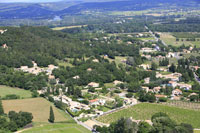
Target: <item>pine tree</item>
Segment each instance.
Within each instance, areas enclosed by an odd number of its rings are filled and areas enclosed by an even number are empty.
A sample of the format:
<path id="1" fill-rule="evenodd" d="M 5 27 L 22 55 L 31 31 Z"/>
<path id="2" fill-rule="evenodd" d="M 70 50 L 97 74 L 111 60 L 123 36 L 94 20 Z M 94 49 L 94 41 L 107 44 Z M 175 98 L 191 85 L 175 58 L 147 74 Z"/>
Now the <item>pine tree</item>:
<path id="1" fill-rule="evenodd" d="M 4 113 L 4 111 L 1 99 L 0 100 L 0 115 L 3 115 Z"/>
<path id="2" fill-rule="evenodd" d="M 51 105 L 50 110 L 49 122 L 54 123 L 55 118 L 54 115 L 53 109 Z"/>

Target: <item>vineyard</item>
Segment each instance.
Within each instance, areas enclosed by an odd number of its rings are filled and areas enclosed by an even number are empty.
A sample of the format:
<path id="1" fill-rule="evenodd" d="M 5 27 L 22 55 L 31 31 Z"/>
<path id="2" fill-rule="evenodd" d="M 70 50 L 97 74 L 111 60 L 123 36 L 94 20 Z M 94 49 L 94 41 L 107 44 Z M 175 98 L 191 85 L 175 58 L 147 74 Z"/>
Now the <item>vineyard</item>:
<path id="1" fill-rule="evenodd" d="M 97 118 L 98 121 L 105 123 L 109 123 L 114 122 L 121 118 L 122 117 L 131 117 L 136 120 L 150 120 L 152 115 L 158 112 L 163 112 L 169 115 L 170 117 L 171 118 L 178 123 L 187 123 L 191 124 L 194 128 L 200 128 L 200 121 L 199 123 L 200 115 L 200 111 L 197 111 L 189 109 L 183 109 L 175 107 L 158 104 L 142 103 L 132 107 L 124 109 L 114 113 Z"/>

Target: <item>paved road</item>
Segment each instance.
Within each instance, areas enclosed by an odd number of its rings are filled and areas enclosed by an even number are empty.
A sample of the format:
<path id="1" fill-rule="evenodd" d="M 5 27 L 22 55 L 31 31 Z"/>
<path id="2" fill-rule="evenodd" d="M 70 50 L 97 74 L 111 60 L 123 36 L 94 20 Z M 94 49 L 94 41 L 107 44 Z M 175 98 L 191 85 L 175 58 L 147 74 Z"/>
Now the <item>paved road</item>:
<path id="1" fill-rule="evenodd" d="M 146 28 L 153 37 L 154 37 L 157 42 L 160 40 L 158 37 L 156 37 L 154 33 L 146 26 L 145 25 L 145 30 Z M 168 45 L 162 40 L 161 39 L 162 44 L 166 46 Z"/>

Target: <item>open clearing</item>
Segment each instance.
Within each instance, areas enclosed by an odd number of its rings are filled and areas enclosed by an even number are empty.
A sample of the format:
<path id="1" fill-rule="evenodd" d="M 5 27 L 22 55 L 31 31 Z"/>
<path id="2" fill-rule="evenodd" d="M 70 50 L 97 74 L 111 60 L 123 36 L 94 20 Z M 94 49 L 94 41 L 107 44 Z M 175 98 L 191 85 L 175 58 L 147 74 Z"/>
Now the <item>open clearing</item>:
<path id="1" fill-rule="evenodd" d="M 200 47 L 200 41 L 186 41 L 186 38 L 180 38 L 180 40 L 178 41 L 176 41 L 176 37 L 172 35 L 174 33 L 161 33 L 160 38 L 162 40 L 168 45 L 177 46 L 177 47 L 182 45 L 183 44 L 186 46 L 192 45 L 191 46 L 197 45 L 195 46 Z"/>
<path id="2" fill-rule="evenodd" d="M 20 98 L 29 98 L 33 95 L 31 95 L 32 93 L 30 91 L 22 89 L 11 87 L 0 85 L 0 97 L 2 97 L 2 98 L 6 96 L 7 95 L 14 94 L 20 96 Z"/>
<path id="3" fill-rule="evenodd" d="M 15 111 L 19 112 L 20 111 L 31 112 L 33 115 L 33 122 L 48 122 L 49 114 L 50 110 L 50 106 L 53 104 L 49 102 L 45 99 L 43 98 L 32 98 L 30 99 L 11 100 L 3 100 L 3 106 L 6 114 L 7 113 L 10 111 Z M 61 112 L 61 111 L 57 109 L 53 106 L 52 105 L 55 117 L 55 122 L 67 121 L 71 120 L 70 116 L 66 116 L 68 115 Z"/>
<path id="4" fill-rule="evenodd" d="M 107 123 L 115 122 L 116 121 L 122 117 L 132 117 L 133 119 L 140 120 L 150 120 L 152 115 L 158 112 L 163 112 L 167 113 L 170 117 L 172 119 L 178 123 L 187 123 L 191 124 L 194 128 L 200 128 L 200 121 L 199 123 L 200 117 L 200 111 L 196 111 L 188 109 L 182 109 L 180 108 L 167 106 L 163 105 L 146 103 L 143 103 L 136 105 L 126 109 L 121 110 L 117 112 L 107 115 L 97 118 L 100 122 Z"/>
<path id="5" fill-rule="evenodd" d="M 43 124 L 36 126 L 33 128 L 26 130 L 23 132 L 21 133 L 47 133 L 45 132 L 52 133 L 90 133 L 90 131 L 79 125 L 75 124 L 69 124 L 59 123 L 56 123 L 52 124 Z"/>

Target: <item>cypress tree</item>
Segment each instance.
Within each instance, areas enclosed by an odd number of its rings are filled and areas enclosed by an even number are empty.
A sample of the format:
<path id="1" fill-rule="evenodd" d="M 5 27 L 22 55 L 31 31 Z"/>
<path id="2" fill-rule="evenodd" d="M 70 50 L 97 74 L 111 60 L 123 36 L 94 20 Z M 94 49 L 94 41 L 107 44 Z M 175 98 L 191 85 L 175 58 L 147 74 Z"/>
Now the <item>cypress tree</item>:
<path id="1" fill-rule="evenodd" d="M 50 110 L 49 122 L 54 123 L 55 118 L 54 115 L 53 109 L 51 105 Z"/>
<path id="2" fill-rule="evenodd" d="M 1 99 L 0 100 L 0 115 L 3 115 L 4 113 L 4 111 Z"/>

